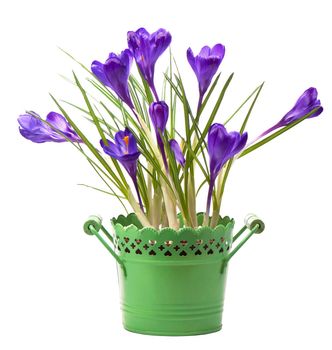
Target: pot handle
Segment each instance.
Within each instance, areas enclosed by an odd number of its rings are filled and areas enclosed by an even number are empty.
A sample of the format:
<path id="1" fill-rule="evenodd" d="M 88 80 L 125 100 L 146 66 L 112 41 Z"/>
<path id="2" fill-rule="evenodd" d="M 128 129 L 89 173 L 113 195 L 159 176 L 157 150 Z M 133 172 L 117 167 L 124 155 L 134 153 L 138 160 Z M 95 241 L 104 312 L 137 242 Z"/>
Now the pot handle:
<path id="1" fill-rule="evenodd" d="M 232 250 L 228 255 L 226 258 L 226 262 L 228 262 L 242 247 L 255 233 L 258 234 L 263 232 L 265 228 L 265 226 L 264 222 L 255 215 L 253 214 L 248 214 L 245 219 L 245 226 L 243 226 L 241 230 L 233 237 L 233 243 L 247 230 L 249 230 L 249 232 Z"/>
<path id="2" fill-rule="evenodd" d="M 93 215 L 88 218 L 85 222 L 83 228 L 84 232 L 89 235 L 93 235 L 97 237 L 98 239 L 103 245 L 111 254 L 122 268 L 126 276 L 126 272 L 125 268 L 124 263 L 121 259 L 112 248 L 101 235 L 99 231 L 101 230 L 104 234 L 112 243 L 114 246 L 114 242 L 113 238 L 102 224 L 102 218 L 98 216 Z"/>

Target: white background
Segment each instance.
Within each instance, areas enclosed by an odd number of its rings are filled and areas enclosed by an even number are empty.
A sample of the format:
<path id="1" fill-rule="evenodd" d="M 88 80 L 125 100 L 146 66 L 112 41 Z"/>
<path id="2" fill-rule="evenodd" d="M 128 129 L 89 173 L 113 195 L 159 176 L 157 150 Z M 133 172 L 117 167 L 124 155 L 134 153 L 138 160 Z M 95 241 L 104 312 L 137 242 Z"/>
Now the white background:
<path id="1" fill-rule="evenodd" d="M 0 300 L 0 348 L 4 350 L 103 349 L 120 348 L 149 349 L 219 348 L 226 349 L 332 349 L 330 332 L 332 323 L 331 250 L 331 126 L 331 25 L 328 1 L 237 1 L 120 1 L 3 1 L 0 6 L 1 64 L 0 96 L 1 104 L 1 173 Z M 72 68 L 82 73 L 77 66 L 58 50 L 59 46 L 69 51 L 87 65 L 94 59 L 104 60 L 110 51 L 120 52 L 126 45 L 126 32 L 141 26 L 153 31 L 160 27 L 167 28 L 173 35 L 172 48 L 195 100 L 196 84 L 194 76 L 185 60 L 185 51 L 190 44 L 196 53 L 201 46 L 221 42 L 226 46 L 226 56 L 222 66 L 223 80 L 234 70 L 236 74 L 227 101 L 218 118 L 220 123 L 255 86 L 265 79 L 266 85 L 248 127 L 252 137 L 277 121 L 291 108 L 299 95 L 309 86 L 317 87 L 325 111 L 319 118 L 308 120 L 267 146 L 238 162 L 228 184 L 223 213 L 236 217 L 239 229 L 247 212 L 256 212 L 265 220 L 267 228 L 263 235 L 254 237 L 233 260 L 229 271 L 222 332 L 198 337 L 162 338 L 137 335 L 124 331 L 121 326 L 115 265 L 113 260 L 97 240 L 82 233 L 82 224 L 89 214 L 101 213 L 105 220 L 122 212 L 118 203 L 105 195 L 77 186 L 77 183 L 99 184 L 91 170 L 69 144 L 34 144 L 20 137 L 16 117 L 27 109 L 38 111 L 42 115 L 55 108 L 47 93 L 52 92 L 61 99 L 78 100 L 77 92 L 57 74 L 70 76 Z M 165 59 L 157 64 L 157 76 L 161 76 Z"/>

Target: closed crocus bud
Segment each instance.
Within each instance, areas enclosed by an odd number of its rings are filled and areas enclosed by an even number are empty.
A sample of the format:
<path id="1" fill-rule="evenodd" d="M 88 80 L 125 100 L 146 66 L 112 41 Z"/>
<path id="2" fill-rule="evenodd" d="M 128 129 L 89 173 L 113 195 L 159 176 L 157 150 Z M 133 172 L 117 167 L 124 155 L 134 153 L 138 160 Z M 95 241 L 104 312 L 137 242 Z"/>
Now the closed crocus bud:
<path id="1" fill-rule="evenodd" d="M 192 49 L 188 47 L 187 53 L 187 57 L 188 61 L 196 75 L 198 81 L 199 87 L 199 107 L 205 93 L 210 85 L 213 77 L 216 73 L 224 57 L 225 53 L 225 47 L 221 44 L 217 44 L 211 48 L 208 46 L 204 46 L 198 55 L 194 56 Z"/>
<path id="2" fill-rule="evenodd" d="M 181 149 L 178 143 L 175 139 L 171 139 L 170 141 L 169 139 L 169 144 L 170 148 L 172 151 L 177 162 L 183 167 L 184 167 L 185 163 L 185 159 Z"/>
<path id="3" fill-rule="evenodd" d="M 91 70 L 96 77 L 106 86 L 110 87 L 118 96 L 121 100 L 127 104 L 132 110 L 134 108 L 129 92 L 128 83 L 128 79 L 130 74 L 130 70 L 132 63 L 132 55 L 130 50 L 126 49 L 118 55 L 114 53 L 110 53 L 108 58 L 104 64 L 98 61 L 93 61 L 91 66 Z"/>
<path id="4" fill-rule="evenodd" d="M 154 82 L 154 70 L 156 61 L 167 48 L 170 44 L 172 39 L 170 33 L 164 29 L 160 29 L 155 32 L 151 34 L 144 28 L 141 28 L 136 31 L 129 31 L 127 35 L 129 49 L 131 50 L 141 73 L 151 88 L 155 96 L 156 100 L 159 100 L 155 87 Z"/>
<path id="5" fill-rule="evenodd" d="M 156 132 L 157 133 L 161 132 L 161 134 L 163 134 L 165 130 L 168 119 L 169 114 L 169 110 L 168 105 L 163 101 L 159 101 L 161 102 L 155 102 L 150 105 L 149 110 L 150 117 Z"/>
<path id="6" fill-rule="evenodd" d="M 28 139 L 33 142 L 37 143 L 52 142 L 57 142 L 57 143 L 69 141 L 74 142 L 83 142 L 73 129 L 68 122 L 61 114 L 54 112 L 50 112 L 47 116 L 45 122 L 36 114 L 31 112 L 19 116 L 18 120 L 19 126 L 19 130 L 21 134 L 24 138 Z"/>
<path id="7" fill-rule="evenodd" d="M 323 108 L 319 99 L 318 98 L 318 93 L 316 88 L 311 87 L 305 91 L 298 99 L 293 108 L 288 112 L 286 114 L 279 122 L 264 132 L 257 138 L 253 141 L 256 141 L 261 138 L 265 136 L 275 130 L 279 128 L 284 127 L 290 124 L 303 117 L 307 114 L 311 112 L 315 109 L 317 109 L 309 118 L 313 118 L 319 116 L 323 112 Z"/>
<path id="8" fill-rule="evenodd" d="M 208 140 L 207 144 L 210 161 L 210 179 L 209 190 L 207 200 L 207 208 L 206 213 L 209 213 L 212 195 L 213 190 L 215 181 L 218 175 L 222 168 L 226 163 L 229 160 L 242 150 L 245 146 L 247 141 L 248 136 L 247 133 L 240 134 L 239 132 L 228 132 L 225 127 L 221 124 L 215 123 L 210 128 L 208 134 Z"/>
<path id="9" fill-rule="evenodd" d="M 159 148 L 162 155 L 165 168 L 168 172 L 168 166 L 165 151 L 162 137 L 161 137 L 164 133 L 168 119 L 169 113 L 169 109 L 167 104 L 163 101 L 158 101 L 160 102 L 154 102 L 150 105 L 149 110 L 150 117 L 156 133 L 156 137 L 158 145 Z"/>

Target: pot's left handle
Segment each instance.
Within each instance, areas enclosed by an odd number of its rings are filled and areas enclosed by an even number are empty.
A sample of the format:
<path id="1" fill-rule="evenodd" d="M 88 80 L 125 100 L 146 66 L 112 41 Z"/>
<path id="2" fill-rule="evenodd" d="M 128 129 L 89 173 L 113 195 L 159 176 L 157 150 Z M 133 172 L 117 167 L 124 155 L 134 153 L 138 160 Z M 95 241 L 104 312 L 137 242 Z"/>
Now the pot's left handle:
<path id="1" fill-rule="evenodd" d="M 124 263 L 121 259 L 116 253 L 113 249 L 105 240 L 101 235 L 99 231 L 101 230 L 108 239 L 114 244 L 113 238 L 102 224 L 102 218 L 98 216 L 93 215 L 88 218 L 85 222 L 83 228 L 85 233 L 89 235 L 93 235 L 97 237 L 98 239 L 103 245 L 111 254 L 122 268 L 126 276 L 126 272 L 125 268 Z"/>

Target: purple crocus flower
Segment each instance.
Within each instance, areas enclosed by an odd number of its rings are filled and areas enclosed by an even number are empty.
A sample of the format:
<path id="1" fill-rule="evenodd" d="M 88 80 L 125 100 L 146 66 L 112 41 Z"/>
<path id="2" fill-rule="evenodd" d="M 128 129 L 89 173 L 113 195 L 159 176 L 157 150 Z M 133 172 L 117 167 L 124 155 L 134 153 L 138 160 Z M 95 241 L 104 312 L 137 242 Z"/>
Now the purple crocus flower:
<path id="1" fill-rule="evenodd" d="M 303 117 L 315 109 L 318 108 L 309 118 L 317 117 L 322 113 L 323 109 L 320 100 L 317 99 L 318 93 L 316 88 L 311 87 L 305 91 L 298 99 L 293 108 L 276 124 L 267 130 L 258 137 L 255 141 L 264 136 L 277 129 L 288 125 Z"/>
<path id="2" fill-rule="evenodd" d="M 137 147 L 137 143 L 135 137 L 127 127 L 124 131 L 120 131 L 116 133 L 114 139 L 115 142 L 108 140 L 106 145 L 103 140 L 100 140 L 101 148 L 102 146 L 104 152 L 113 158 L 119 161 L 126 170 L 131 178 L 133 182 L 138 198 L 140 206 L 143 212 L 143 206 L 141 198 L 139 191 L 137 179 L 137 163 L 140 153 Z"/>
<path id="3" fill-rule="evenodd" d="M 224 165 L 229 160 L 233 157 L 245 147 L 248 137 L 247 133 L 240 134 L 240 133 L 235 131 L 228 133 L 225 127 L 221 124 L 215 123 L 210 128 L 208 134 L 208 142 L 207 146 L 210 159 L 210 181 L 208 194 L 207 201 L 207 205 L 206 214 L 209 214 L 212 195 L 213 190 L 216 178 Z"/>
<path id="4" fill-rule="evenodd" d="M 130 74 L 130 70 L 132 62 L 132 55 L 130 50 L 126 49 L 118 55 L 114 53 L 110 53 L 108 58 L 104 64 L 98 61 L 93 61 L 91 66 L 91 70 L 96 77 L 106 86 L 110 87 L 118 96 L 124 102 L 132 109 L 134 108 L 129 92 L 128 83 L 128 79 Z"/>
<path id="5" fill-rule="evenodd" d="M 181 149 L 178 143 L 175 139 L 171 139 L 170 141 L 169 139 L 169 144 L 170 148 L 172 151 L 177 162 L 183 167 L 184 167 L 185 163 L 185 159 Z"/>
<path id="6" fill-rule="evenodd" d="M 19 116 L 18 120 L 19 126 L 19 130 L 21 134 L 24 138 L 28 139 L 35 143 L 54 142 L 64 142 L 68 141 L 77 142 L 83 142 L 80 138 L 72 128 L 69 124 L 67 120 L 60 114 L 55 112 L 50 112 L 47 116 L 45 122 L 36 114 L 31 112 Z"/>
<path id="7" fill-rule="evenodd" d="M 201 50 L 199 54 L 195 57 L 191 48 L 188 48 L 187 53 L 187 59 L 192 68 L 195 73 L 198 80 L 199 86 L 199 97 L 198 110 L 202 102 L 203 97 L 208 88 L 211 83 L 213 77 L 217 71 L 219 66 L 224 58 L 225 52 L 225 47 L 221 44 L 217 44 L 211 48 L 208 46 L 204 46 Z"/>
<path id="8" fill-rule="evenodd" d="M 156 100 L 159 100 L 155 87 L 154 82 L 154 69 L 156 61 L 167 48 L 171 42 L 171 34 L 164 29 L 160 29 L 155 32 L 151 34 L 144 28 L 140 28 L 135 32 L 130 30 L 127 35 L 128 43 L 129 48 L 133 54 L 137 64 L 143 76 L 151 88 L 155 96 Z"/>
<path id="9" fill-rule="evenodd" d="M 156 137 L 158 145 L 159 148 L 162 155 L 166 171 L 168 171 L 168 166 L 166 158 L 164 146 L 162 136 L 164 133 L 166 126 L 169 114 L 169 109 L 167 104 L 163 101 L 158 101 L 160 102 L 154 102 L 150 105 L 149 109 L 149 113 L 156 133 Z"/>

